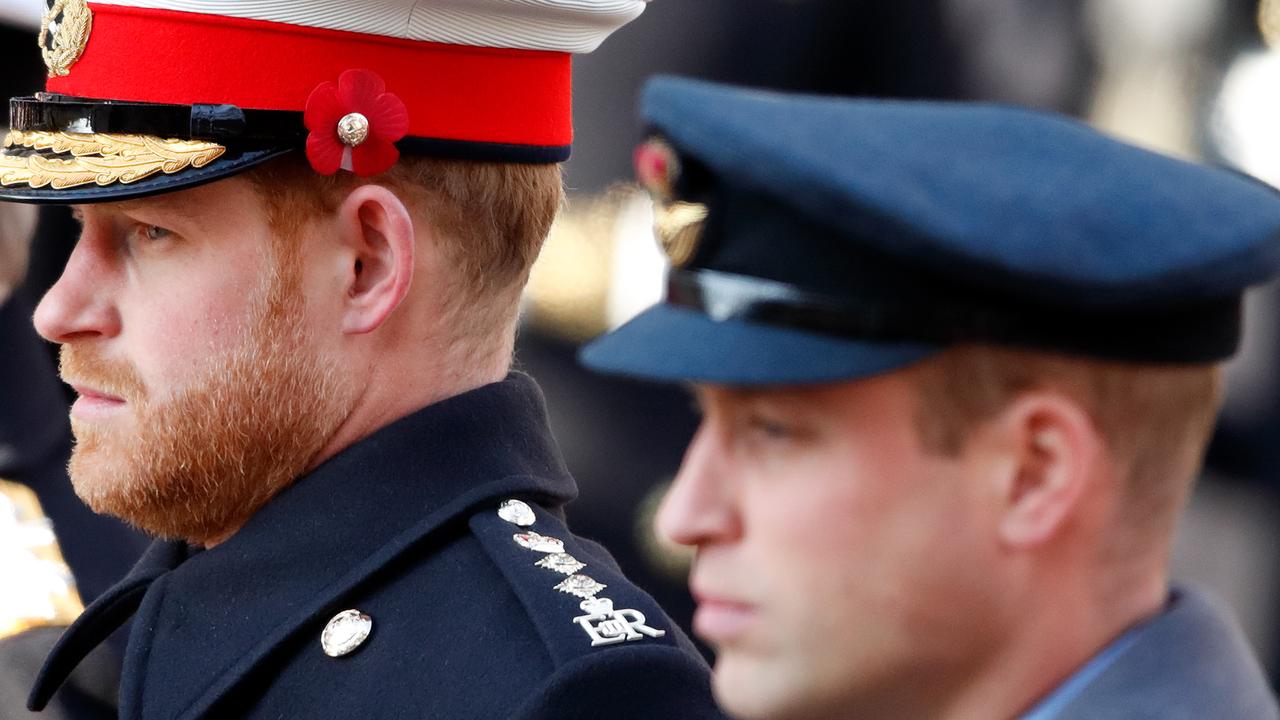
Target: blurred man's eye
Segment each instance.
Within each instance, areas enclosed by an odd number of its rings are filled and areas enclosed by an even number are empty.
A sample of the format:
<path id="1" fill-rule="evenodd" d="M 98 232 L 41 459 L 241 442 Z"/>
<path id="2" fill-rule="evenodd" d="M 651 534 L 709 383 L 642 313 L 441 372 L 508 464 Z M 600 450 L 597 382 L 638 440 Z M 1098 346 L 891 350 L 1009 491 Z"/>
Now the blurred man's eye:
<path id="1" fill-rule="evenodd" d="M 756 415 L 750 417 L 748 421 L 748 428 L 755 434 L 770 440 L 788 440 L 797 438 L 800 434 L 798 428 L 793 424 L 776 419 Z"/>
<path id="2" fill-rule="evenodd" d="M 164 239 L 170 236 L 173 233 L 168 229 L 153 225 L 143 225 L 142 232 L 146 239 L 154 241 Z"/>

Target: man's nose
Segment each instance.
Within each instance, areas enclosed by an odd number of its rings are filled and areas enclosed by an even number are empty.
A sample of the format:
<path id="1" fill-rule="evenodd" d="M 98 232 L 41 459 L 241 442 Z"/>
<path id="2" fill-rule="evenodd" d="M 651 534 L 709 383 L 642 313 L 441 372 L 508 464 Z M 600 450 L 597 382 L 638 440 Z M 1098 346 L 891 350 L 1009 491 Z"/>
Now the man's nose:
<path id="1" fill-rule="evenodd" d="M 735 539 L 742 531 L 737 505 L 737 493 L 724 443 L 709 421 L 704 420 L 686 454 L 678 474 L 660 508 L 656 520 L 657 531 L 671 541 L 684 545 L 699 546 L 707 543 Z"/>
<path id="2" fill-rule="evenodd" d="M 35 326 L 40 335 L 51 342 L 64 343 L 74 340 L 95 337 L 112 337 L 120 332 L 120 317 L 110 298 L 113 284 L 110 260 L 94 242 L 83 236 L 75 247 L 60 278 L 47 292 L 37 307 L 34 317 Z"/>

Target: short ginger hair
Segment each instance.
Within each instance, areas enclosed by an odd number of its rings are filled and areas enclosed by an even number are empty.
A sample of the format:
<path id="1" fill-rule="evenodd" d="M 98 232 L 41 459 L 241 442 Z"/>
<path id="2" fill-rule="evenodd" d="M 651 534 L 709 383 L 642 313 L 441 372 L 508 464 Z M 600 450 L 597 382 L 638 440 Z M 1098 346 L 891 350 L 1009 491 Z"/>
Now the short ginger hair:
<path id="1" fill-rule="evenodd" d="M 985 345 L 972 344 L 953 347 L 915 367 L 918 396 L 916 426 L 925 449 L 947 456 L 958 455 L 974 427 L 992 418 L 1024 392 L 1050 388 L 1078 403 L 1088 414 L 1125 482 L 1121 489 L 1125 518 L 1136 524 L 1153 527 L 1161 536 L 1170 533 L 1197 474 L 1221 403 L 1222 377 L 1220 366 L 1207 364 L 1183 365 L 1120 362 Z"/>
<path id="2" fill-rule="evenodd" d="M 455 314 L 459 333 L 473 337 L 491 336 L 513 325 L 520 294 L 564 198 L 560 165 L 503 163 L 402 156 L 390 170 L 373 178 L 360 178 L 344 171 L 328 177 L 317 174 L 298 153 L 265 163 L 247 174 L 263 197 L 273 231 L 286 238 L 296 237 L 299 219 L 335 211 L 347 193 L 364 183 L 384 184 L 401 196 L 417 222 L 425 223 L 434 232 L 444 256 L 453 266 L 451 305 L 447 310 Z"/>

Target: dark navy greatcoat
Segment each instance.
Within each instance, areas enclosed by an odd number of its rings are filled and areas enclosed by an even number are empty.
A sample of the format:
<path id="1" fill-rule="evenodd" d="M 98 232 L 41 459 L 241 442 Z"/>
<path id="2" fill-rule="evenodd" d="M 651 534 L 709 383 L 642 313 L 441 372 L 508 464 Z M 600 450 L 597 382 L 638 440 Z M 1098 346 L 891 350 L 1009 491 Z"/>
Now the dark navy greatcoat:
<path id="1" fill-rule="evenodd" d="M 710 696 L 708 669 L 688 641 L 647 594 L 627 581 L 604 548 L 568 533 L 562 507 L 576 491 L 548 432 L 541 393 L 529 377 L 514 373 L 509 378 L 425 408 L 380 430 L 334 457 L 276 497 L 226 542 L 208 550 L 189 549 L 184 543 L 156 542 L 126 578 L 91 605 L 59 642 L 32 691 L 32 704 L 42 706 L 80 659 L 123 622 L 133 617 L 120 691 L 120 717 L 129 720 L 396 718 L 561 720 L 611 718 L 721 718 Z M 576 572 L 604 585 L 595 598 L 609 600 L 617 615 L 589 615 L 581 598 L 555 588 L 567 576 L 538 564 L 549 553 L 520 545 L 514 535 L 530 531 L 561 540 L 567 553 L 586 565 Z M 373 630 L 361 646 L 347 656 L 331 657 L 322 650 L 321 633 L 332 616 L 350 608 L 370 616 Z M 527 529 L 498 516 L 499 504 L 507 498 L 523 499 L 536 513 Z"/>

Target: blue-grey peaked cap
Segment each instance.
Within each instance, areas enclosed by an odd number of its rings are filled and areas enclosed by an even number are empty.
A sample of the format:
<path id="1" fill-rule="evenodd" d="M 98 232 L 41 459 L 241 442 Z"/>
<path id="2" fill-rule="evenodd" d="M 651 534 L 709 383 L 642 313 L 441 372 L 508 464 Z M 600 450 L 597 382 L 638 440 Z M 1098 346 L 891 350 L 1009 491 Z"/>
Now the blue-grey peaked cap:
<path id="1" fill-rule="evenodd" d="M 651 81 L 643 97 L 643 121 L 674 148 L 684 168 L 676 194 L 708 204 L 710 212 L 697 253 L 689 264 L 672 272 L 667 301 L 585 351 L 584 362 L 599 369 L 647 376 L 750 384 L 850 378 L 891 369 L 957 342 L 984 341 L 1140 361 L 1207 362 L 1230 355 L 1238 341 L 1238 302 L 1243 289 L 1272 277 L 1280 265 L 1280 193 L 1240 173 L 1184 162 L 1122 143 L 1073 120 L 1030 110 L 983 104 L 845 99 L 761 92 L 675 78 Z M 704 319 L 697 333 L 728 333 L 719 354 L 753 366 L 721 372 L 709 356 L 680 363 L 680 338 L 663 339 L 662 326 L 684 333 Z M 800 298 L 786 312 L 707 313 L 727 285 L 764 288 L 761 298 Z M 802 356 L 740 334 L 768 334 L 802 332 L 823 345 Z M 637 333 L 672 359 L 645 361 L 643 349 L 626 341 Z"/>

